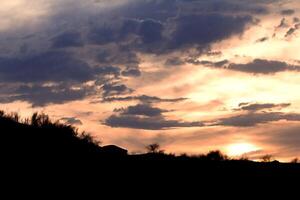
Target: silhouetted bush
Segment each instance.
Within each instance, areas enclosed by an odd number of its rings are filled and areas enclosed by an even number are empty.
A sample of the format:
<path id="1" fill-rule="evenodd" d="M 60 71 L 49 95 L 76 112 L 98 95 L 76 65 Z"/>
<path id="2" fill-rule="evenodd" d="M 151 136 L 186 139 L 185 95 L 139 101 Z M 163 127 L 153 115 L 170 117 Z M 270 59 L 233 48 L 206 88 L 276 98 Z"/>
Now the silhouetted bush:
<path id="1" fill-rule="evenodd" d="M 263 162 L 271 162 L 273 158 L 273 156 L 269 154 L 267 154 L 261 157 L 261 158 Z"/>
<path id="2" fill-rule="evenodd" d="M 161 150 L 161 148 L 159 144 L 155 143 L 153 144 L 149 144 L 151 145 L 146 146 L 146 149 L 148 153 L 159 154 L 163 154 L 164 152 L 164 150 Z"/>
<path id="3" fill-rule="evenodd" d="M 291 163 L 295 164 L 300 163 L 300 160 L 297 158 L 295 158 L 291 160 Z"/>

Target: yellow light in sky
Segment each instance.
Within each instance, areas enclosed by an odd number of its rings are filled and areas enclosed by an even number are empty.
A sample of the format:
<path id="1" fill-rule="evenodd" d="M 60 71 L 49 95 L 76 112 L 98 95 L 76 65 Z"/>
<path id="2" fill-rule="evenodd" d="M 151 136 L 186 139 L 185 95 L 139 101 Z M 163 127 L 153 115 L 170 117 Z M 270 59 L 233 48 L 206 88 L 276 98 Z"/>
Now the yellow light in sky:
<path id="1" fill-rule="evenodd" d="M 260 149 L 256 146 L 252 144 L 248 143 L 238 143 L 234 144 L 230 144 L 226 149 L 226 153 L 230 156 L 238 156 L 251 152 L 259 150 Z"/>

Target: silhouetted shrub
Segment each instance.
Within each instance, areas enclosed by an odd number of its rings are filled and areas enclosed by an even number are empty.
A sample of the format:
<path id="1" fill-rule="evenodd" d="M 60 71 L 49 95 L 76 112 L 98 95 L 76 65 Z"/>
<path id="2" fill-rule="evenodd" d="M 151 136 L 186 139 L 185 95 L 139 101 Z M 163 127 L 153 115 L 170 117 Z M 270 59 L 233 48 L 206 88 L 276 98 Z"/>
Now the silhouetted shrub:
<path id="1" fill-rule="evenodd" d="M 263 156 L 262 155 L 261 160 L 264 162 L 271 162 L 273 158 L 274 157 L 270 154 L 267 154 Z"/>
<path id="2" fill-rule="evenodd" d="M 229 158 L 220 151 L 218 150 L 215 151 L 211 151 L 204 157 L 208 160 L 213 161 L 223 161 L 228 159 Z"/>
<path id="3" fill-rule="evenodd" d="M 155 143 L 153 144 L 151 144 L 147 146 L 146 145 L 146 149 L 148 153 L 157 154 L 163 154 L 164 152 L 164 150 L 161 150 L 161 148 L 159 144 Z"/>

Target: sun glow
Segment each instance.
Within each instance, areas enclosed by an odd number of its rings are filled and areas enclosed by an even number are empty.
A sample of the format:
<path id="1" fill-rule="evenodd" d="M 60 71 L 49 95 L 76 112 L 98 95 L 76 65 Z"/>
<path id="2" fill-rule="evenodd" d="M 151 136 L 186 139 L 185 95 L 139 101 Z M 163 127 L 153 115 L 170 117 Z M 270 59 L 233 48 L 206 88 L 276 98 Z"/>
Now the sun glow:
<path id="1" fill-rule="evenodd" d="M 240 156 L 242 155 L 250 152 L 259 150 L 260 149 L 256 146 L 252 144 L 248 143 L 237 143 L 235 144 L 230 144 L 226 149 L 226 153 L 230 156 Z"/>

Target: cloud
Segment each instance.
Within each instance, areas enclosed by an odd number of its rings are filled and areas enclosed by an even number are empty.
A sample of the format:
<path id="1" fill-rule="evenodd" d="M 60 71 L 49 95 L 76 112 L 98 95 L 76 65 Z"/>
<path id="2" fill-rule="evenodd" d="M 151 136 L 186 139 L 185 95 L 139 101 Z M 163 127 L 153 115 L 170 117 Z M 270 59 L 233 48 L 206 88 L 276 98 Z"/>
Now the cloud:
<path id="1" fill-rule="evenodd" d="M 121 112 L 122 115 L 134 115 L 143 116 L 152 117 L 161 116 L 163 112 L 168 112 L 168 110 L 164 110 L 159 108 L 152 107 L 151 105 L 147 104 L 138 104 L 134 106 L 130 106 L 125 109 L 118 109 L 114 111 L 119 112 Z"/>
<path id="2" fill-rule="evenodd" d="M 191 15 L 179 16 L 171 21 L 176 28 L 171 34 L 171 39 L 168 45 L 169 48 L 174 49 L 185 47 L 198 45 L 200 47 L 206 47 L 211 44 L 228 38 L 233 35 L 242 33 L 246 29 L 246 25 L 253 22 L 252 16 L 229 16 L 218 14 L 195 14 Z"/>
<path id="3" fill-rule="evenodd" d="M 287 16 L 292 15 L 295 13 L 295 10 L 291 9 L 284 9 L 286 10 L 282 10 L 281 13 L 283 15 L 289 15 Z"/>
<path id="4" fill-rule="evenodd" d="M 124 84 L 112 83 L 106 83 L 102 86 L 103 92 L 103 96 L 104 98 L 112 96 L 128 94 L 133 92 L 133 90 L 129 88 L 125 85 Z"/>
<path id="5" fill-rule="evenodd" d="M 138 97 L 119 97 L 119 95 L 128 95 L 134 90 L 127 87 L 124 80 L 140 76 L 144 73 L 140 67 L 142 60 L 140 55 L 147 54 L 166 55 L 170 53 L 196 48 L 199 53 L 208 48 L 213 44 L 219 41 L 225 40 L 234 35 L 241 35 L 255 21 L 253 16 L 267 14 L 268 10 L 265 2 L 258 2 L 227 0 L 222 1 L 216 0 L 191 1 L 187 0 L 157 0 L 141 1 L 137 0 L 123 1 L 119 0 L 107 1 L 84 1 L 80 0 L 72 1 L 51 1 L 44 5 L 37 1 L 33 0 L 33 6 L 30 10 L 34 17 L 39 15 L 40 19 L 36 20 L 31 17 L 28 21 L 39 21 L 33 26 L 18 26 L 14 29 L 6 29 L 0 37 L 0 41 L 3 49 L 0 53 L 0 84 L 8 84 L 13 90 L 7 91 L 0 96 L 0 102 L 19 100 L 27 101 L 35 105 L 46 105 L 50 103 L 60 103 L 84 98 L 91 95 L 99 94 L 99 88 L 95 86 L 86 87 L 85 82 L 94 82 L 101 88 L 104 99 L 117 100 L 122 101 L 128 99 L 151 101 L 175 102 L 183 99 L 166 99 Z M 7 13 L 10 8 L 5 12 L 5 16 L 13 16 L 17 14 L 24 17 L 30 17 L 19 8 L 27 8 L 25 1 L 21 0 L 20 7 L 12 13 Z M 173 65 L 179 65 L 184 62 L 169 59 L 166 64 Z M 9 26 L 13 27 L 13 20 L 9 20 Z M 52 87 L 44 87 L 47 83 L 52 83 Z M 53 83 L 57 83 L 54 87 Z"/>
<path id="6" fill-rule="evenodd" d="M 76 47 L 82 47 L 84 45 L 83 41 L 81 37 L 81 34 L 77 32 L 65 32 L 53 38 L 52 39 L 52 47 L 55 48 L 59 48 Z"/>
<path id="7" fill-rule="evenodd" d="M 65 52 L 57 51 L 52 51 L 48 52 L 42 53 L 39 54 L 22 58 L 17 58 L 13 57 L 7 58 L 4 57 L 0 58 L 0 76 L 2 82 L 23 82 L 27 83 L 32 82 L 61 81 L 71 81 L 82 82 L 87 81 L 93 79 L 94 73 L 92 68 L 85 62 L 74 57 L 70 54 Z"/>
<path id="8" fill-rule="evenodd" d="M 256 43 L 261 43 L 266 41 L 270 38 L 266 37 L 261 37 L 263 38 L 258 38 L 260 39 L 256 40 Z"/>
<path id="9" fill-rule="evenodd" d="M 68 124 L 73 125 L 82 125 L 82 121 L 74 117 L 66 117 L 59 119 L 61 120 Z"/>
<path id="10" fill-rule="evenodd" d="M 134 106 L 130 106 L 124 110 L 124 108 L 114 110 L 120 112 L 118 115 L 113 114 L 105 120 L 104 124 L 111 127 L 118 128 L 122 127 L 125 128 L 139 129 L 150 130 L 162 130 L 174 128 L 185 127 L 202 127 L 204 123 L 200 122 L 186 122 L 175 120 L 167 120 L 162 114 L 169 111 L 158 108 L 156 108 L 146 104 L 139 104 Z"/>
<path id="11" fill-rule="evenodd" d="M 286 18 L 282 18 L 279 25 L 275 28 L 277 29 L 289 27 L 288 26 Z"/>
<path id="12" fill-rule="evenodd" d="M 179 66 L 185 64 L 185 62 L 181 59 L 177 57 L 171 57 L 173 58 L 169 58 L 165 61 L 165 65 L 168 66 L 172 67 L 175 66 Z"/>
<path id="13" fill-rule="evenodd" d="M 271 122 L 277 122 L 281 120 L 290 121 L 300 121 L 300 114 L 276 112 L 263 112 L 259 113 L 255 112 L 250 112 L 248 113 L 234 116 L 217 120 L 217 121 L 212 123 L 213 126 L 225 126 L 246 127 L 251 127 L 255 126 L 259 124 L 263 124 Z"/>
<path id="14" fill-rule="evenodd" d="M 116 97 L 108 97 L 103 99 L 103 102 L 123 101 L 140 101 L 144 103 L 153 103 L 170 102 L 179 102 L 187 100 L 187 98 L 178 98 L 168 99 L 156 97 L 154 96 L 141 95 L 139 96 L 134 96 Z"/>
<path id="15" fill-rule="evenodd" d="M 122 71 L 122 75 L 124 76 L 131 77 L 136 77 L 141 76 L 141 71 L 137 68 L 127 68 L 126 70 Z"/>
<path id="16" fill-rule="evenodd" d="M 285 37 L 288 37 L 294 34 L 300 27 L 300 23 L 297 23 L 286 32 Z"/>
<path id="17" fill-rule="evenodd" d="M 240 103 L 239 106 L 240 107 L 234 110 L 241 110 L 254 112 L 256 111 L 265 110 L 280 109 L 288 107 L 292 104 L 288 103 L 276 104 L 270 103 Z"/>
<path id="18" fill-rule="evenodd" d="M 287 71 L 293 71 L 297 72 L 300 70 L 300 66 L 296 65 L 292 65 L 282 61 L 271 60 L 261 59 L 255 59 L 252 61 L 244 64 L 234 63 L 230 63 L 230 61 L 226 60 L 217 61 L 217 62 L 213 61 L 203 60 L 188 59 L 187 58 L 186 63 L 197 65 L 200 65 L 208 67 L 218 68 L 236 71 L 245 72 L 243 73 L 262 74 L 267 75 Z"/>
<path id="19" fill-rule="evenodd" d="M 41 106 L 45 106 L 49 104 L 61 104 L 69 101 L 80 100 L 85 98 L 91 95 L 95 95 L 98 91 L 92 86 L 87 86 L 79 84 L 79 85 L 68 84 L 64 83 L 65 84 L 58 84 L 50 85 L 44 84 L 46 85 L 35 84 L 10 86 L 8 87 L 7 85 L 0 87 L 0 92 L 1 90 L 2 95 L 0 95 L 0 103 L 7 103 L 15 101 L 26 101 L 31 103 L 33 107 Z"/>
<path id="20" fill-rule="evenodd" d="M 184 122 L 173 120 L 167 120 L 161 117 L 143 118 L 144 117 L 132 116 L 124 116 L 122 115 L 120 116 L 113 115 L 106 119 L 104 124 L 115 128 L 121 128 L 119 127 L 128 128 L 138 129 L 151 130 L 162 130 L 174 128 L 185 127 L 200 127 L 204 125 L 200 122 Z"/>
<path id="21" fill-rule="evenodd" d="M 202 61 L 191 59 L 187 59 L 186 62 L 190 64 L 198 65 L 202 65 L 210 67 L 225 67 L 225 65 L 231 63 L 227 60 L 223 60 L 215 62 L 206 60 L 200 60 Z"/>
<path id="22" fill-rule="evenodd" d="M 259 74 L 273 74 L 278 72 L 287 71 L 299 71 L 299 66 L 294 66 L 284 62 L 278 61 L 268 60 L 260 59 L 256 59 L 251 62 L 244 64 L 236 64 L 232 63 L 227 66 L 227 69 L 232 70 L 244 72 L 248 73 Z"/>

